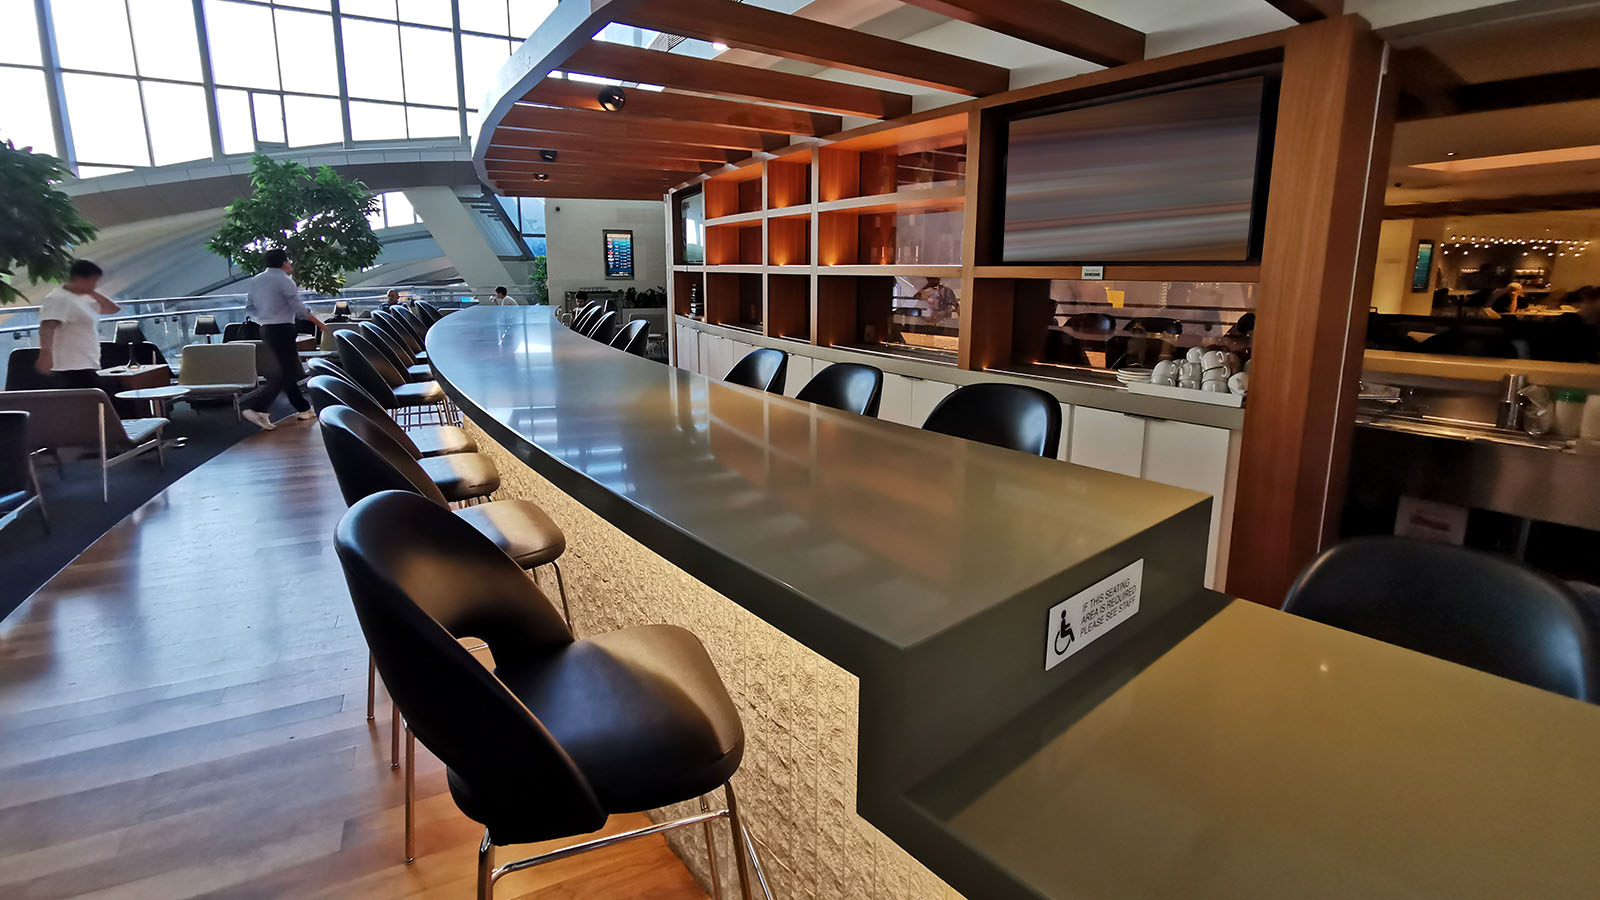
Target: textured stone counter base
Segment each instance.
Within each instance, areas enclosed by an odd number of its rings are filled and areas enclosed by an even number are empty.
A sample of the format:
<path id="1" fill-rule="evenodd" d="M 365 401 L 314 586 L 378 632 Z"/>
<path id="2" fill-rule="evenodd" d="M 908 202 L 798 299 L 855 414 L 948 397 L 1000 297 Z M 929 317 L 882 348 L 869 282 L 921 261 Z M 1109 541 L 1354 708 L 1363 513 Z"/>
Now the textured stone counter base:
<path id="1" fill-rule="evenodd" d="M 503 478 L 497 498 L 525 498 L 544 508 L 565 532 L 569 546 L 561 559 L 574 630 L 580 637 L 636 625 L 668 623 L 688 629 L 703 641 L 738 707 L 747 736 L 743 762 L 736 779 L 741 805 L 776 900 L 907 898 L 918 900 L 959 900 L 961 896 L 856 813 L 856 788 L 859 684 L 856 678 L 673 565 L 565 494 L 469 421 L 465 425 L 482 452 L 491 455 Z M 700 828 L 670 832 L 668 842 L 709 893 L 709 872 Z M 724 897 L 737 897 L 737 876 L 725 826 L 716 829 Z M 546 568 L 537 573 L 542 590 L 559 605 L 554 575 Z M 694 803 L 651 813 L 657 821 L 699 811 Z"/>

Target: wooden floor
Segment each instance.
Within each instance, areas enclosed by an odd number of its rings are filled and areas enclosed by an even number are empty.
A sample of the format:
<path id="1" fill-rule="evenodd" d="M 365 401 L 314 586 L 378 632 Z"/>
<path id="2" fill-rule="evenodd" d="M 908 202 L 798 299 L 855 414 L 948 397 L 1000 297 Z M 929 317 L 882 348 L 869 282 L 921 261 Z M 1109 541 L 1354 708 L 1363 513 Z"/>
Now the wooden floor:
<path id="1" fill-rule="evenodd" d="M 417 861 L 401 864 L 402 778 L 388 763 L 387 703 L 380 690 L 378 723 L 364 720 L 366 652 L 331 545 L 330 534 L 344 508 L 313 426 L 287 425 L 244 441 L 188 475 L 106 535 L 0 625 L 0 897 L 472 897 L 480 828 L 459 813 L 448 795 L 442 766 L 419 746 Z M 702 891 L 658 837 L 509 876 L 496 888 L 498 898 L 704 898 Z M 638 816 L 612 820 L 613 831 L 642 823 Z M 500 860 L 516 859 L 524 848 L 504 848 Z"/>

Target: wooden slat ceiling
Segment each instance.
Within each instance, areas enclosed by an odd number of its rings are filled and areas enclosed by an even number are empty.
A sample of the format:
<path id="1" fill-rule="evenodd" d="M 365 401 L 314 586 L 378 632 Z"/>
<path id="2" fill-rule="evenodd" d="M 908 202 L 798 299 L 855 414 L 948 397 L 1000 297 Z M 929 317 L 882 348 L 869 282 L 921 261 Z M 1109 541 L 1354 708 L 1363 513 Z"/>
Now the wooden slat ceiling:
<path id="1" fill-rule="evenodd" d="M 498 75 L 499 94 L 485 111 L 474 144 L 474 162 L 480 178 L 501 193 L 537 196 L 659 199 L 666 188 L 756 154 L 840 132 L 845 115 L 884 121 L 911 113 L 911 91 L 933 89 L 968 96 L 984 96 L 1009 89 L 1010 72 L 1006 68 L 797 15 L 789 15 L 731 0 L 564 0 Z M 1143 59 L 1145 34 L 1061 0 L 905 0 L 912 5 L 1068 55 L 1111 67 Z M 594 36 L 613 22 L 723 44 L 755 53 L 865 74 L 909 86 L 906 92 L 594 40 Z M 1301 22 L 1340 14 L 1341 0 L 1264 0 Z M 625 81 L 623 108 L 607 112 L 599 100 L 602 85 L 568 75 Z"/>

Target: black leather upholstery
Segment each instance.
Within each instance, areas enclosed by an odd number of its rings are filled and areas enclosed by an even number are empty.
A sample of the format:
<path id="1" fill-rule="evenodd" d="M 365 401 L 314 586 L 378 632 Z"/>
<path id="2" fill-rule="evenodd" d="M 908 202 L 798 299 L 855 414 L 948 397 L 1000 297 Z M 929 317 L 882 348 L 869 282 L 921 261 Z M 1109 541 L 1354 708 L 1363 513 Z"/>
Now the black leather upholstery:
<path id="1" fill-rule="evenodd" d="M 411 491 L 443 506 L 448 496 L 424 466 L 434 460 L 417 461 L 400 443 L 388 438 L 381 424 L 345 406 L 332 406 L 318 414 L 324 442 L 345 502 L 349 505 L 378 492 L 396 490 Z M 455 512 L 477 527 L 505 553 L 527 569 L 556 560 L 565 551 L 565 535 L 543 510 L 529 501 L 512 499 L 485 503 Z"/>
<path id="2" fill-rule="evenodd" d="M 601 313 L 602 307 L 597 301 L 584 305 L 574 317 L 571 323 L 572 330 L 580 334 L 587 334 L 587 329 Z"/>
<path id="3" fill-rule="evenodd" d="M 521 570 L 467 523 L 415 494 L 386 491 L 356 503 L 336 529 L 335 542 L 360 623 L 385 683 L 416 737 L 445 764 L 451 793 L 464 814 L 485 825 L 494 844 L 537 841 L 587 833 L 599 828 L 609 814 L 643 810 L 694 798 L 728 781 L 742 759 L 743 733 L 736 710 L 698 639 L 675 626 L 653 625 L 575 642 L 556 609 Z M 490 674 L 457 641 L 473 637 L 487 642 L 498 667 Z"/>
<path id="4" fill-rule="evenodd" d="M 445 396 L 442 388 L 435 381 L 408 383 L 407 379 L 367 337 L 353 329 L 341 329 L 334 334 L 338 346 L 340 365 L 358 385 L 387 409 L 441 403 Z"/>
<path id="5" fill-rule="evenodd" d="M 787 363 L 787 353 L 771 348 L 756 348 L 748 353 L 732 367 L 725 378 L 726 382 L 772 393 L 782 393 L 785 386 Z"/>
<path id="6" fill-rule="evenodd" d="M 797 394 L 797 399 L 874 418 L 878 415 L 884 378 L 881 370 L 871 366 L 854 363 L 835 363 L 818 372 Z"/>
<path id="7" fill-rule="evenodd" d="M 1600 699 L 1600 655 L 1593 616 L 1566 585 L 1508 559 L 1457 546 L 1399 538 L 1357 538 L 1329 548 L 1302 571 L 1282 605 L 1286 611 L 1396 645 L 1575 698 L 1593 701 Z"/>
<path id="8" fill-rule="evenodd" d="M 432 380 L 432 369 L 427 365 L 414 363 L 412 354 L 395 339 L 391 329 L 380 328 L 372 322 L 363 322 L 358 326 L 364 335 L 388 360 L 397 371 L 403 372 L 407 380 L 412 382 Z"/>
<path id="9" fill-rule="evenodd" d="M 416 313 L 402 305 L 396 305 L 391 311 L 408 329 L 417 340 L 419 346 L 425 346 L 425 337 L 429 326 L 420 319 Z"/>
<path id="10" fill-rule="evenodd" d="M 430 327 L 440 319 L 442 318 L 442 313 L 430 302 L 418 300 L 415 304 L 420 318 L 426 320 L 426 324 Z"/>
<path id="11" fill-rule="evenodd" d="M 615 335 L 609 340 L 609 346 L 637 356 L 645 357 L 648 340 L 648 322 L 643 319 L 636 319 L 629 322 L 617 331 Z"/>
<path id="12" fill-rule="evenodd" d="M 408 356 L 413 357 L 424 349 L 421 336 L 413 333 L 408 324 L 395 313 L 399 306 L 374 312 L 374 320 L 403 347 Z"/>
<path id="13" fill-rule="evenodd" d="M 923 429 L 1051 458 L 1057 455 L 1062 424 L 1061 406 L 1057 399 L 1038 388 L 1002 383 L 982 383 L 961 387 L 945 397 L 929 415 Z"/>
<path id="14" fill-rule="evenodd" d="M 322 375 L 345 381 L 351 384 L 357 384 L 352 376 L 336 362 L 332 358 L 315 357 L 306 361 L 305 366 L 308 375 L 313 376 Z"/>
<path id="15" fill-rule="evenodd" d="M 27 436 L 30 414 L 25 411 L 0 411 L 0 515 L 7 513 L 27 500 L 33 489 L 29 466 L 29 456 L 34 448 L 29 447 Z"/>
<path id="16" fill-rule="evenodd" d="M 614 323 L 618 314 L 613 311 L 604 311 L 588 325 L 584 335 L 594 340 L 604 343 L 608 343 L 614 331 Z"/>
<path id="17" fill-rule="evenodd" d="M 418 464 L 450 502 L 459 502 L 488 496 L 499 488 L 500 480 L 498 471 L 489 458 L 481 453 L 460 453 L 417 460 Z"/>
<path id="18" fill-rule="evenodd" d="M 307 393 L 315 411 L 319 413 L 331 406 L 340 405 L 350 407 L 375 424 L 417 459 L 456 453 L 477 452 L 477 446 L 463 429 L 453 426 L 437 426 L 416 428 L 409 431 L 399 426 L 379 404 L 356 385 L 348 380 L 318 373 L 307 381 Z"/>

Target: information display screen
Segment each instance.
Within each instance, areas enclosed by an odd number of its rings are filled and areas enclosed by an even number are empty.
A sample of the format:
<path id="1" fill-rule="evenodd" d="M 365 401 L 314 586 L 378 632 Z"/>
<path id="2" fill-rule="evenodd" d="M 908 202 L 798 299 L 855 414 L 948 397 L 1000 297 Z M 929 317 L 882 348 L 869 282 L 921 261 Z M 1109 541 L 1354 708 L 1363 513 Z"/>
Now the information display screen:
<path id="1" fill-rule="evenodd" d="M 605 279 L 633 279 L 634 272 L 633 231 L 607 230 L 604 233 L 604 247 Z"/>

